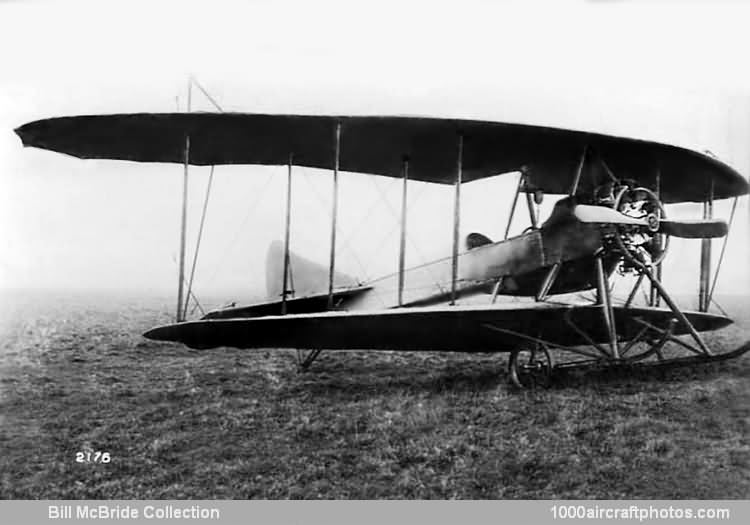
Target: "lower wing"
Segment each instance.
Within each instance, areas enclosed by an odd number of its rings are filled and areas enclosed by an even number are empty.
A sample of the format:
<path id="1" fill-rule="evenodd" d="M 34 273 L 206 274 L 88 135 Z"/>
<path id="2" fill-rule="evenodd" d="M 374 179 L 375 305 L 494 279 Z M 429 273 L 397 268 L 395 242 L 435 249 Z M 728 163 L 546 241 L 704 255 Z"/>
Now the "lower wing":
<path id="1" fill-rule="evenodd" d="M 602 306 L 593 305 L 575 306 L 542 303 L 523 307 L 490 305 L 474 306 L 453 306 L 402 308 L 372 312 L 347 312 L 343 311 L 250 318 L 207 319 L 161 326 L 148 331 L 143 336 L 155 340 L 179 342 L 194 348 L 212 348 L 224 346 L 243 348 L 355 349 L 382 350 L 488 352 L 509 351 L 536 338 L 558 345 L 571 346 L 607 342 L 609 336 L 603 320 Z M 634 308 L 614 307 L 618 334 L 625 340 L 635 338 L 646 322 L 658 328 L 668 328 L 673 318 L 671 311 L 652 308 Z M 732 323 L 727 317 L 707 313 L 685 312 L 686 316 L 698 331 L 716 330 Z M 675 328 L 674 335 L 686 332 L 679 323 Z"/>

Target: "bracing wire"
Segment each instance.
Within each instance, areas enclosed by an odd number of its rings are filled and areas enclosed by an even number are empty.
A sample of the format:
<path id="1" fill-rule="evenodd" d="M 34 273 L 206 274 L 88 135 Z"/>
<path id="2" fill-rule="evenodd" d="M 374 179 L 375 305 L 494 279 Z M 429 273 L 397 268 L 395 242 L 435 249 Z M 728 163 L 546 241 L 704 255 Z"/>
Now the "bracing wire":
<path id="1" fill-rule="evenodd" d="M 192 291 L 192 287 L 202 235 L 206 214 L 214 172 L 214 165 L 211 169 L 206 192 L 195 250 L 193 260 L 189 281 L 187 281 L 187 295 L 181 316 L 184 320 L 187 314 L 191 297 L 194 301 L 196 306 L 204 315 L 205 313 L 196 296 Z M 224 111 L 217 102 L 197 80 L 194 76 L 189 75 L 188 80 L 188 98 L 187 107 L 189 112 L 191 105 L 191 88 L 194 84 L 212 104 L 221 112 Z M 176 98 L 177 108 L 179 112 L 179 97 Z M 195 306 L 191 312 L 195 312 Z"/>
<path id="2" fill-rule="evenodd" d="M 367 222 L 375 208 L 383 201 L 393 212 L 386 194 L 386 190 L 381 189 L 375 178 L 371 177 L 370 180 L 378 192 L 378 196 L 371 206 L 363 216 L 361 221 L 355 227 L 350 230 L 349 235 L 345 238 L 343 243 L 360 266 L 365 274 L 366 281 L 370 280 L 369 272 L 367 271 L 353 247 L 350 241 L 354 238 L 356 233 L 362 225 Z M 391 235 L 398 225 L 398 222 L 383 237 L 375 249 L 375 253 L 378 253 L 385 242 Z M 390 188 L 400 179 L 391 179 L 387 187 Z"/>
<path id="3" fill-rule="evenodd" d="M 421 263 L 423 263 L 427 259 L 407 230 L 406 239 L 416 253 Z M 421 187 L 411 199 L 410 206 L 414 206 L 423 196 L 426 192 L 428 185 L 424 183 Z M 443 287 L 440 282 L 440 279 L 436 277 L 433 271 L 427 270 L 433 283 L 442 293 Z"/>
<path id="4" fill-rule="evenodd" d="M 222 108 L 218 103 L 198 81 L 195 77 L 191 75 L 190 80 L 202 93 L 216 108 L 220 112 L 225 112 Z"/>
<path id="5" fill-rule="evenodd" d="M 202 211 L 197 238 L 188 285 L 188 292 L 184 307 L 183 316 L 184 319 L 186 317 L 190 300 L 196 267 L 203 233 L 208 204 L 211 191 L 214 174 L 214 167 L 212 164 L 210 171 Z"/>
<path id="6" fill-rule="evenodd" d="M 369 282 L 368 271 L 349 241 L 353 238 L 353 231 L 348 236 L 344 238 L 342 245 L 350 254 L 366 277 Z M 385 204 L 391 214 L 395 217 L 399 215 L 393 207 L 388 199 L 384 189 L 378 185 L 374 184 L 379 196 L 372 207 L 368 211 L 368 215 L 381 201 Z M 308 173 L 303 171 L 304 175 L 303 178 L 306 182 L 318 200 L 323 203 L 324 199 L 319 191 L 311 181 Z M 411 235 L 407 232 L 406 238 L 408 242 L 422 261 L 426 259 Z M 427 185 L 423 185 L 416 193 L 411 196 L 410 201 L 412 206 L 422 197 L 426 190 Z M 443 287 L 438 279 L 431 270 L 427 270 L 429 274 L 434 286 L 443 292 Z M 381 240 L 378 246 L 381 246 L 399 225 L 395 224 L 390 230 Z M 359 228 L 360 224 L 355 229 Z"/>
<path id="7" fill-rule="evenodd" d="M 191 293 L 188 295 L 192 297 L 195 304 L 194 309 L 190 312 L 192 313 L 197 309 L 201 311 L 202 315 L 205 315 L 205 311 L 194 292 L 189 292 Z M 178 263 L 176 257 L 175 257 L 173 253 L 172 260 L 173 262 L 177 267 Z M 187 284 L 186 281 L 185 284 Z"/>
<path id="8" fill-rule="evenodd" d="M 720 311 L 725 317 L 729 317 L 728 313 L 726 311 L 715 299 L 711 298 L 711 300 L 710 300 Z"/>
<path id="9" fill-rule="evenodd" d="M 265 182 L 253 204 L 248 210 L 243 220 L 232 241 L 226 247 L 220 259 L 216 269 L 208 282 L 212 282 L 218 274 L 226 257 L 236 242 L 245 225 L 248 221 L 262 198 L 273 177 L 272 173 Z M 194 271 L 200 244 L 201 234 L 203 227 L 213 174 L 214 167 L 212 165 L 207 190 L 196 249 L 194 256 L 193 267 L 191 271 L 190 285 L 192 285 Z M 192 74 L 189 78 L 191 84 L 196 86 L 201 92 L 218 111 L 223 113 L 225 111 L 216 100 Z M 198 304 L 197 298 L 192 294 L 194 301 Z M 184 309 L 187 313 L 187 302 Z"/>
<path id="10" fill-rule="evenodd" d="M 341 243 L 350 253 L 364 275 L 365 280 L 369 280 L 368 273 L 366 267 L 358 257 L 356 253 L 348 242 L 349 238 L 345 238 Z M 319 201 L 323 204 L 325 200 L 317 189 L 312 183 L 309 178 L 309 174 L 303 170 L 303 178 L 311 189 Z M 341 230 L 337 225 L 337 233 Z"/>
<path id="11" fill-rule="evenodd" d="M 433 286 L 443 293 L 445 290 L 440 281 L 435 275 L 433 270 L 427 265 L 419 265 L 426 269 Z M 413 239 L 407 231 L 406 239 L 417 255 L 422 262 L 426 259 Z M 414 194 L 410 196 L 411 207 L 422 197 L 428 185 L 424 185 Z M 378 252 L 380 248 L 390 236 L 398 227 L 398 224 L 394 224 L 390 229 L 386 235 L 382 238 L 375 251 Z M 390 204 L 380 187 L 375 186 L 381 194 L 381 199 L 387 206 L 392 214 L 395 216 L 396 212 Z M 374 283 L 388 277 L 387 276 L 373 280 Z M 410 286 L 405 286 L 404 290 L 412 290 Z"/>
<path id="12" fill-rule="evenodd" d="M 734 197 L 729 219 L 727 235 L 724 238 L 719 258 L 713 280 L 708 297 L 707 303 L 711 304 L 714 292 L 717 282 L 721 266 L 724 259 L 726 249 L 728 241 L 729 234 L 734 219 L 739 197 Z M 719 305 L 714 300 L 714 304 Z M 723 310 L 719 306 L 719 310 Z"/>
<path id="13" fill-rule="evenodd" d="M 206 282 L 213 282 L 221 269 L 223 263 L 242 232 L 245 226 L 251 217 L 257 210 L 257 206 L 265 196 L 265 192 L 270 184 L 275 175 L 272 171 L 268 176 L 253 202 L 248 208 L 246 214 L 239 227 L 236 231 L 232 241 L 227 244 L 216 268 L 210 279 Z"/>
<path id="14" fill-rule="evenodd" d="M 362 216 L 356 225 L 350 229 L 348 236 L 344 239 L 344 243 L 347 244 L 352 240 L 363 225 L 367 223 L 373 212 L 384 198 L 383 193 L 379 193 L 376 199 L 372 201 L 366 212 Z M 388 186 L 389 190 L 399 180 L 394 178 Z"/>

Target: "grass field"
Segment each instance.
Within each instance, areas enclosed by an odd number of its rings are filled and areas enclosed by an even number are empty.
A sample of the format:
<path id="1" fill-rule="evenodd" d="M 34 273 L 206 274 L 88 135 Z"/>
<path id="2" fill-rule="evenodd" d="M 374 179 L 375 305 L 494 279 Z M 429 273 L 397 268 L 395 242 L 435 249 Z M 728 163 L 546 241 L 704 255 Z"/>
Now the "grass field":
<path id="1" fill-rule="evenodd" d="M 4 498 L 699 498 L 748 498 L 750 494 L 750 355 L 732 362 L 659 373 L 606 376 L 590 374 L 566 377 L 549 390 L 518 393 L 507 387 L 506 356 L 423 353 L 325 352 L 308 373 L 296 373 L 294 351 L 198 350 L 146 341 L 138 334 L 169 317 L 164 302 L 67 297 L 44 303 L 36 296 L 6 304 L 0 354 L 0 495 Z M 733 348 L 750 338 L 747 312 L 740 325 L 708 338 L 714 348 Z M 76 463 L 78 451 L 109 451 L 111 463 Z"/>

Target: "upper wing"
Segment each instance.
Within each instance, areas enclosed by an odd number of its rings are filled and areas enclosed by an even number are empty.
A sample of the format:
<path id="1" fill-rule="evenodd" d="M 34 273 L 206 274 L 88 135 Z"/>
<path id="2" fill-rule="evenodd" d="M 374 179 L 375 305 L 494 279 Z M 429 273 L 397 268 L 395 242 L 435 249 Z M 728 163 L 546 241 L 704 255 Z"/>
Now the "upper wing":
<path id="1" fill-rule="evenodd" d="M 358 349 L 458 351 L 507 351 L 527 342 L 524 337 L 538 338 L 560 345 L 579 345 L 588 343 L 573 327 L 585 330 L 594 342 L 608 342 L 608 334 L 603 323 L 601 306 L 592 305 L 580 306 L 545 304 L 513 308 L 503 305 L 403 308 L 374 312 L 329 312 L 312 314 L 207 320 L 174 324 L 155 328 L 143 334 L 150 339 L 180 342 L 195 348 L 212 348 L 222 346 L 245 348 Z M 626 339 L 634 337 L 644 327 L 636 319 L 641 319 L 657 327 L 665 328 L 674 316 L 670 311 L 651 308 L 629 308 L 615 307 L 615 315 L 618 332 Z M 688 318 L 698 331 L 714 330 L 732 323 L 728 318 L 707 313 L 685 312 Z M 679 324 L 673 333 L 680 334 L 684 328 Z M 489 329 L 487 325 L 501 329 L 502 333 Z"/>
<path id="2" fill-rule="evenodd" d="M 333 140 L 336 124 L 342 125 L 340 167 L 344 171 L 400 177 L 402 159 L 409 157 L 409 178 L 436 183 L 454 183 L 458 134 L 464 135 L 462 178 L 465 182 L 525 168 L 530 186 L 552 193 L 568 193 L 584 148 L 601 160 L 621 179 L 634 179 L 644 185 L 655 186 L 656 172 L 660 173 L 661 198 L 666 202 L 705 201 L 713 185 L 713 196 L 718 199 L 748 193 L 748 182 L 733 169 L 712 157 L 690 150 L 658 143 L 563 129 L 495 122 L 417 117 L 377 116 L 319 116 L 217 113 L 176 113 L 172 114 L 126 114 L 62 117 L 31 122 L 15 130 L 25 145 L 56 151 L 83 158 L 100 158 L 152 162 L 184 162 L 186 136 L 190 137 L 189 163 L 200 165 L 239 164 L 285 165 L 292 153 L 295 165 L 330 169 L 333 164 Z M 589 162 L 578 186 L 583 190 L 609 179 L 602 171 L 602 163 Z"/>

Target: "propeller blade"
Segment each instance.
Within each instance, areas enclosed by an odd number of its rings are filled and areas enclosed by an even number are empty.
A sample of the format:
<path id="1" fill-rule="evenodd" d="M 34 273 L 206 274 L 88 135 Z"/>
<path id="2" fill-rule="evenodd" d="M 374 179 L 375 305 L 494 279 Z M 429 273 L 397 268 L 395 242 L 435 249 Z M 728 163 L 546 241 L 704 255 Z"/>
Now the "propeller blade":
<path id="1" fill-rule="evenodd" d="M 728 224 L 721 220 L 679 220 L 661 219 L 659 223 L 658 232 L 676 237 L 687 238 L 717 238 L 725 236 L 728 232 Z M 625 215 L 611 208 L 592 205 L 576 205 L 573 209 L 574 216 L 583 223 L 593 223 L 623 225 L 631 225 L 649 227 L 649 222 L 645 219 L 634 218 Z"/>
<path id="2" fill-rule="evenodd" d="M 593 205 L 576 205 L 573 210 L 573 214 L 580 222 L 587 223 L 594 223 L 643 226 L 648 226 L 648 222 L 644 219 L 633 218 L 623 214 L 611 208 Z"/>
<path id="3" fill-rule="evenodd" d="M 715 238 L 724 237 L 728 232 L 728 227 L 727 223 L 721 220 L 683 220 L 679 221 L 675 220 L 664 219 L 660 221 L 659 232 L 677 237 L 686 238 Z"/>

